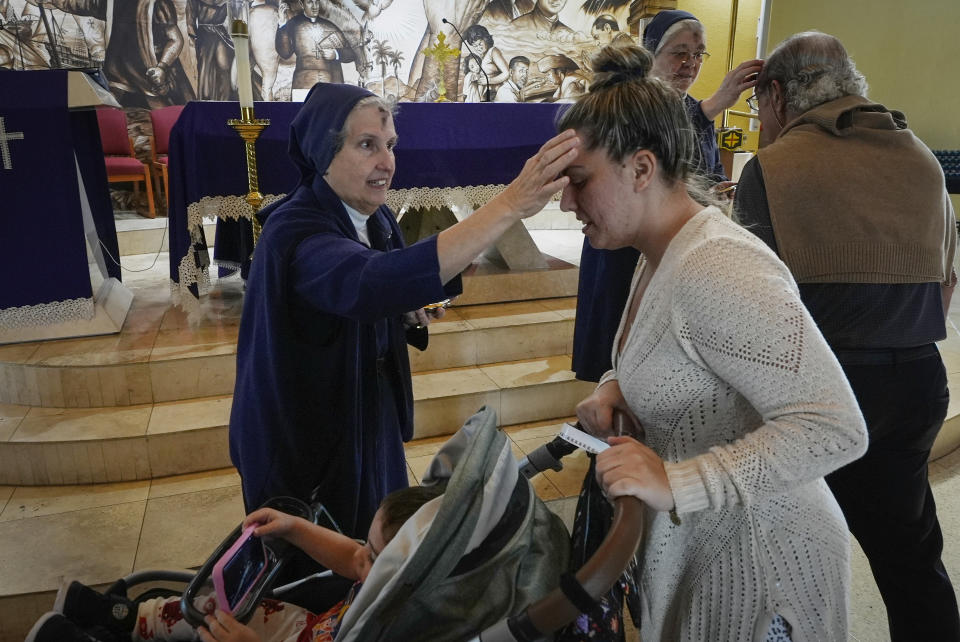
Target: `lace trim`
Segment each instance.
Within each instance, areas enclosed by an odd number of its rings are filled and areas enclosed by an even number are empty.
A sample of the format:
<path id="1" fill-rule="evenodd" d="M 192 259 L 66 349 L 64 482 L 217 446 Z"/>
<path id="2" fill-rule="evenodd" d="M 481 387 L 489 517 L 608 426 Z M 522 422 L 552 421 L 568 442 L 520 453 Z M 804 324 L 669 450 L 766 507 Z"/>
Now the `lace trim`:
<path id="1" fill-rule="evenodd" d="M 236 272 L 240 270 L 242 266 L 241 264 L 235 261 L 231 261 L 219 259 L 214 259 L 214 263 L 216 264 L 218 268 L 228 270 L 232 272 Z"/>
<path id="2" fill-rule="evenodd" d="M 202 318 L 202 312 L 199 299 L 194 297 L 192 293 L 186 287 L 182 287 L 183 282 L 177 283 L 170 281 L 170 289 L 171 301 L 173 305 L 178 306 L 186 312 L 188 320 L 193 324 L 194 320 Z"/>
<path id="3" fill-rule="evenodd" d="M 386 200 L 387 204 L 395 213 L 399 214 L 406 209 L 413 207 L 438 208 L 442 207 L 463 208 L 477 208 L 487 203 L 503 191 L 507 185 L 499 184 L 482 185 L 447 188 L 424 188 L 394 189 L 389 191 Z"/>
<path id="4" fill-rule="evenodd" d="M 188 288 L 194 285 L 198 286 L 198 296 L 204 296 L 209 292 L 211 283 L 208 270 L 209 264 L 197 265 L 196 258 L 196 252 L 191 248 L 186 255 L 182 258 L 178 268 L 179 278 L 179 283 L 171 283 L 171 287 L 174 292 L 174 300 L 179 301 L 195 298 Z"/>
<path id="5" fill-rule="evenodd" d="M 196 202 L 189 204 L 187 210 L 187 226 L 191 239 L 191 248 L 182 259 L 178 268 L 179 282 L 170 284 L 173 301 L 188 311 L 195 298 L 188 288 L 197 285 L 199 297 L 209 293 L 211 282 L 208 270 L 210 264 L 209 258 L 201 259 L 202 265 L 197 264 L 194 247 L 204 241 L 203 230 L 203 219 L 214 217 L 226 220 L 252 219 L 254 212 L 252 207 L 240 196 L 230 195 L 226 196 L 207 196 Z M 268 205 L 284 197 L 284 194 L 269 194 L 264 197 L 262 206 Z"/>
<path id="6" fill-rule="evenodd" d="M 79 298 L 48 303 L 0 309 L 0 329 L 7 330 L 49 325 L 77 321 L 89 321 L 95 317 L 95 306 L 93 298 L 90 298 Z"/>
<path id="7" fill-rule="evenodd" d="M 253 209 L 243 197 L 232 195 L 226 196 L 205 196 L 199 201 L 189 204 L 187 210 L 187 223 L 188 229 L 192 234 L 195 229 L 202 227 L 204 217 L 214 217 L 225 220 L 230 219 L 234 220 L 245 219 L 252 220 L 254 214 Z M 264 196 L 261 207 L 265 207 L 285 197 L 285 194 L 269 194 Z"/>

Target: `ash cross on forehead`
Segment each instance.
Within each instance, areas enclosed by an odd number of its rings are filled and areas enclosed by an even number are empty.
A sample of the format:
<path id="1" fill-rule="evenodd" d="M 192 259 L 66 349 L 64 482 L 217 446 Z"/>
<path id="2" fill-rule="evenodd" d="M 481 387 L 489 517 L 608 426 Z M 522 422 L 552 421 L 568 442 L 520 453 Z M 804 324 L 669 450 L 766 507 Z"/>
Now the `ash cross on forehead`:
<path id="1" fill-rule="evenodd" d="M 24 137 L 23 132 L 6 132 L 5 125 L 5 121 L 4 117 L 0 116 L 0 158 L 2 158 L 3 169 L 8 170 L 12 170 L 12 161 L 10 153 L 8 141 L 13 140 L 22 140 Z"/>

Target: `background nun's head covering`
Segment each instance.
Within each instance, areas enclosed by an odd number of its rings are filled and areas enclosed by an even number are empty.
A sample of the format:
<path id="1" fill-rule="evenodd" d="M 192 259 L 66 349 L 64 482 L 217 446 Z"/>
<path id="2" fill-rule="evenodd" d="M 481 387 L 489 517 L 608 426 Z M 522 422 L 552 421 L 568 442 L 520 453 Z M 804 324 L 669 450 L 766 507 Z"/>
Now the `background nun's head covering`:
<path id="1" fill-rule="evenodd" d="M 291 123 L 288 150 L 289 155 L 301 174 L 299 184 L 291 190 L 286 197 L 262 209 L 257 215 L 262 222 L 278 207 L 287 201 L 299 186 L 310 186 L 315 177 L 325 174 L 335 154 L 336 141 L 351 111 L 360 100 L 374 94 L 368 90 L 354 85 L 325 83 L 317 83 L 310 91 L 303 105 Z"/>
<path id="2" fill-rule="evenodd" d="M 666 31 L 674 24 L 682 20 L 692 19 L 700 22 L 694 15 L 686 11 L 680 10 L 665 10 L 659 12 L 646 27 L 643 34 L 643 46 L 652 54 L 656 54 L 656 51 Z"/>

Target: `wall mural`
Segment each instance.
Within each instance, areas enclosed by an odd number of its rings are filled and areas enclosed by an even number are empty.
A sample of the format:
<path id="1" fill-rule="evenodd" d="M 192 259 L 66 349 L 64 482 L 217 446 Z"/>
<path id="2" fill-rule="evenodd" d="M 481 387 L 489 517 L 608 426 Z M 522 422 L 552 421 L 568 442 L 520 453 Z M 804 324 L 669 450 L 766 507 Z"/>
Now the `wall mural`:
<path id="1" fill-rule="evenodd" d="M 255 99 L 281 101 L 300 99 L 317 80 L 360 84 L 379 95 L 405 101 L 434 101 L 444 87 L 447 100 L 469 102 L 540 102 L 574 98 L 588 89 L 587 61 L 602 45 L 630 38 L 627 25 L 630 0 L 250 0 L 249 5 L 250 55 Z M 227 21 L 227 0 L 0 0 L 0 69 L 100 68 L 127 115 L 129 131 L 138 159 L 151 161 L 149 110 L 196 100 L 237 100 L 236 66 Z M 115 210 L 146 210 L 145 194 L 111 188 Z M 423 52 L 436 45 L 439 34 L 445 34 L 446 45 L 461 52 L 440 63 Z"/>
<path id="2" fill-rule="evenodd" d="M 289 101 L 318 81 L 357 83 L 376 93 L 405 101 L 434 101 L 443 85 L 448 99 L 459 101 L 538 102 L 576 97 L 587 90 L 586 60 L 601 46 L 615 39 L 627 39 L 628 0 L 251 0 L 249 18 L 250 46 L 256 99 Z M 11 69 L 101 66 L 114 94 L 125 108 L 151 109 L 193 100 L 236 100 L 236 71 L 225 0 L 0 0 L 0 67 Z M 436 44 L 439 33 L 446 35 L 446 44 L 461 53 L 441 64 L 423 52 Z"/>

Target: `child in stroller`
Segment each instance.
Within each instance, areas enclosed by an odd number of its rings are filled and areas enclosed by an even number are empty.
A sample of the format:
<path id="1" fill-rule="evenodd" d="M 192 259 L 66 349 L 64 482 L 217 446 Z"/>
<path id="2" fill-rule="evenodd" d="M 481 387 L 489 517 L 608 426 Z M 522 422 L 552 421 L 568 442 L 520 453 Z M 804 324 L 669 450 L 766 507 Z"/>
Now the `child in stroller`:
<path id="1" fill-rule="evenodd" d="M 201 612 L 206 613 L 205 625 L 196 629 L 196 635 L 205 642 L 232 640 L 309 640 L 313 642 L 333 641 L 340 620 L 380 554 L 408 519 L 424 504 L 442 494 L 446 484 L 400 489 L 388 495 L 378 507 L 365 544 L 300 517 L 269 508 L 258 509 L 247 516 L 242 526 L 257 525 L 253 535 L 280 537 L 296 546 L 338 575 L 356 581 L 347 596 L 324 613 L 314 614 L 296 605 L 265 599 L 254 613 L 248 627 L 217 607 L 214 593 L 197 596 L 195 603 Z M 136 604 L 119 595 L 105 595 L 75 581 L 61 588 L 54 612 L 41 619 L 26 641 L 31 642 L 74 642 L 126 640 L 188 641 L 195 639 L 195 628 L 184 618 L 180 606 L 181 597 L 157 597 Z"/>
<path id="2" fill-rule="evenodd" d="M 384 546 L 346 612 L 341 616 L 335 639 L 339 642 L 382 640 L 463 640 L 468 639 L 533 640 L 575 618 L 581 609 L 556 588 L 569 559 L 569 539 L 565 525 L 536 496 L 525 475 L 548 468 L 560 469 L 554 451 L 544 458 L 552 443 L 539 449 L 519 467 L 513 457 L 508 438 L 497 429 L 496 414 L 485 407 L 468 420 L 437 454 L 422 481 L 425 487 L 446 482 L 444 494 L 422 505 Z M 582 589 L 580 596 L 594 599 L 608 591 L 636 550 L 640 531 L 640 506 L 621 501 L 623 520 L 616 520 L 603 546 L 610 553 L 601 560 L 597 554 L 572 577 Z M 194 602 L 184 599 L 186 616 L 201 625 L 202 613 L 190 614 Z M 63 624 L 63 614 L 50 614 L 46 621 Z M 204 576 L 203 568 L 186 593 Z M 41 621 L 35 629 L 53 625 Z"/>

